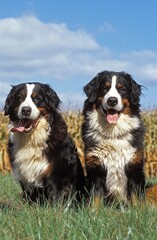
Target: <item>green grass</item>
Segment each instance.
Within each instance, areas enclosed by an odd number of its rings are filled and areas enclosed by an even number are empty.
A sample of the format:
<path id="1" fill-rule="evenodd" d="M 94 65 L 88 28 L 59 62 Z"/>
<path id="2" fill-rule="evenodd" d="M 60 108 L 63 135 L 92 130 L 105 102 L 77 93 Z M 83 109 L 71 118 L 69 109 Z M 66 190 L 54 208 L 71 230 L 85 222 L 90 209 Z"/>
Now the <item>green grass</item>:
<path id="1" fill-rule="evenodd" d="M 59 204 L 55 206 L 51 206 L 47 205 L 43 207 L 36 206 L 28 206 L 27 204 L 23 204 L 21 200 L 21 189 L 10 174 L 6 175 L 0 175 L 0 230 L 0 239 L 5 240 L 50 240 L 85 240 L 83 239 L 96 240 L 114 239 L 121 240 L 137 240 L 141 239 L 144 240 L 146 239 L 157 240 L 157 208 L 151 206 L 121 207 L 119 210 L 114 207 L 100 207 L 97 211 L 87 206 L 81 206 L 76 209 L 68 206 L 70 205 L 63 206 Z"/>

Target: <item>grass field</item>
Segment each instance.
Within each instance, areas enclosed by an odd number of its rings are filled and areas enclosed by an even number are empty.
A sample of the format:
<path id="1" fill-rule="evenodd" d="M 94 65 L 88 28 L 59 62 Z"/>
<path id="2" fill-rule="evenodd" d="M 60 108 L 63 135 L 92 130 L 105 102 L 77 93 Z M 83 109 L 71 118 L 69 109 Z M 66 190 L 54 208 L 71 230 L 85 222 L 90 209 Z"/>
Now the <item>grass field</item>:
<path id="1" fill-rule="evenodd" d="M 139 205 L 135 207 L 122 207 L 118 209 L 114 207 L 100 207 L 96 210 L 84 205 L 78 207 L 77 209 L 72 207 L 68 204 L 64 206 L 60 204 L 53 206 L 45 205 L 44 207 L 36 206 L 30 206 L 22 203 L 20 194 L 21 190 L 13 178 L 11 174 L 3 175 L 0 174 L 0 239 L 5 240 L 80 240 L 131 240 L 157 240 L 157 208 L 150 206 L 141 206 Z"/>

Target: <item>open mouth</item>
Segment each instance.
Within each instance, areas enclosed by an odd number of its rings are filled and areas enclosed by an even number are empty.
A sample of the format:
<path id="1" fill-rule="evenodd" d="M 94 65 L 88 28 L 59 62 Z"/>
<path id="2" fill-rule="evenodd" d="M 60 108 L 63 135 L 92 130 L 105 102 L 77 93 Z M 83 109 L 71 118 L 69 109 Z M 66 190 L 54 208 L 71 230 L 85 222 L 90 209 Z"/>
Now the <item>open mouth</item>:
<path id="1" fill-rule="evenodd" d="M 119 116 L 119 115 L 121 112 L 122 111 L 117 111 L 117 110 L 110 108 L 112 109 L 109 109 L 105 110 L 102 106 L 102 109 L 106 116 L 107 122 L 110 124 L 116 124 L 118 120 Z"/>
<path id="2" fill-rule="evenodd" d="M 17 127 L 15 127 L 11 128 L 12 133 L 13 132 L 28 133 L 32 131 L 36 126 L 38 122 L 38 120 L 39 118 L 35 120 L 27 119 L 29 118 L 26 118 L 19 120 L 19 123 L 18 121 Z"/>
<path id="3" fill-rule="evenodd" d="M 116 124 L 116 123 L 118 120 L 119 114 L 116 110 L 112 109 L 108 109 L 106 114 L 108 123 L 112 124 Z"/>

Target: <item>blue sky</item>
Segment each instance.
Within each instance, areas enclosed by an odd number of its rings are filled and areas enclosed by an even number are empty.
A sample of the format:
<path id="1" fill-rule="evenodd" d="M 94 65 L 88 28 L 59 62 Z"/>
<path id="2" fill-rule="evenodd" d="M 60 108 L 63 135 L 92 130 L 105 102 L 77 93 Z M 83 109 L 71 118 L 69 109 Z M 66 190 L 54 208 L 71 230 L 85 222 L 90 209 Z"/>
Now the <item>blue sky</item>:
<path id="1" fill-rule="evenodd" d="M 124 71 L 130 73 L 137 82 L 147 87 L 143 92 L 144 94 L 141 99 L 142 107 L 147 108 L 157 106 L 157 29 L 157 1 L 135 0 L 130 1 L 122 0 L 69 0 L 65 1 L 57 0 L 1 0 L 0 5 L 0 106 L 4 106 L 3 105 L 11 84 L 17 84 L 21 82 L 38 81 L 50 84 L 59 95 L 63 103 L 63 107 L 69 105 L 73 107 L 81 105 L 85 98 L 82 88 L 89 81 L 99 72 L 103 70 Z"/>

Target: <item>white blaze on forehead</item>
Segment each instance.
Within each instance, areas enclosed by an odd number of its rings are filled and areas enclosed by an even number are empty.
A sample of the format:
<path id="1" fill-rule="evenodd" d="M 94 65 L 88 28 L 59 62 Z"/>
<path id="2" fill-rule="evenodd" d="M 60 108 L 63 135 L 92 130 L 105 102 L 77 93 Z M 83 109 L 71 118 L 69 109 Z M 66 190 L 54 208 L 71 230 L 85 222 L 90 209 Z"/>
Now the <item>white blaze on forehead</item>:
<path id="1" fill-rule="evenodd" d="M 106 94 L 107 98 L 112 97 L 118 97 L 119 94 L 116 88 L 117 78 L 115 75 L 112 77 L 111 83 L 111 87 L 108 93 Z"/>
<path id="2" fill-rule="evenodd" d="M 18 113 L 18 117 L 21 119 L 23 118 L 22 111 L 22 107 L 30 107 L 31 109 L 31 113 L 29 117 L 29 118 L 33 120 L 37 119 L 40 113 L 40 112 L 34 103 L 31 97 L 31 96 L 33 92 L 33 90 L 35 86 L 35 84 L 26 84 L 27 92 L 26 99 L 25 97 L 24 103 L 23 101 L 19 107 Z"/>
<path id="3" fill-rule="evenodd" d="M 27 90 L 27 95 L 26 99 L 32 98 L 31 97 L 31 96 L 33 92 L 33 90 L 35 86 L 34 84 L 26 84 Z"/>
<path id="4" fill-rule="evenodd" d="M 109 91 L 111 95 L 114 95 L 117 90 L 116 89 L 117 77 L 114 75 L 112 78 L 110 91 Z"/>
<path id="5" fill-rule="evenodd" d="M 111 83 L 111 87 L 107 94 L 104 97 L 102 104 L 103 108 L 106 110 L 110 108 L 110 106 L 108 106 L 107 102 L 108 98 L 113 97 L 117 98 L 118 102 L 116 106 L 113 108 L 118 111 L 120 111 L 121 110 L 123 106 L 122 105 L 122 100 L 121 96 L 118 92 L 116 88 L 117 80 L 117 76 L 114 75 L 112 78 Z"/>
<path id="6" fill-rule="evenodd" d="M 27 93 L 25 101 L 20 105 L 25 106 L 31 107 L 32 106 L 32 102 L 34 104 L 31 97 L 31 96 L 33 92 L 33 90 L 35 86 L 34 84 L 26 84 L 27 89 Z"/>

